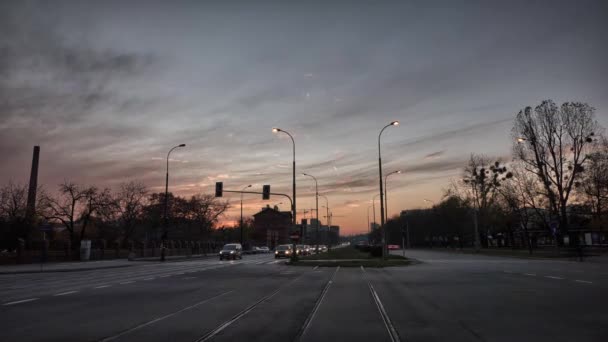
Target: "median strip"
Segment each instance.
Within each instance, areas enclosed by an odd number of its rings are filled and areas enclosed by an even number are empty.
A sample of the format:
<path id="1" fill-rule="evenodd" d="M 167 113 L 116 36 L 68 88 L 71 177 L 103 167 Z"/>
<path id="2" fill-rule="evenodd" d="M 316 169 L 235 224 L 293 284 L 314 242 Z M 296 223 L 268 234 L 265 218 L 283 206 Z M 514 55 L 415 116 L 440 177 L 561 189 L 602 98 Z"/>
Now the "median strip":
<path id="1" fill-rule="evenodd" d="M 582 280 L 575 280 L 575 282 L 590 284 L 591 284 L 594 282 Z"/>

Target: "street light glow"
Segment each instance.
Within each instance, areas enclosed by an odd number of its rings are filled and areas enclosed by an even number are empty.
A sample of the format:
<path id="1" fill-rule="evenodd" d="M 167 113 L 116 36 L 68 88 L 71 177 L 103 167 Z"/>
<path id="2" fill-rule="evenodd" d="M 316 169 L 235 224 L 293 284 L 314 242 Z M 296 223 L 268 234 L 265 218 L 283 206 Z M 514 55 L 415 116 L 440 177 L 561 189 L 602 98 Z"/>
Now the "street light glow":
<path id="1" fill-rule="evenodd" d="M 397 126 L 399 125 L 399 121 L 394 121 L 390 123 L 392 124 L 390 125 Z"/>
<path id="2" fill-rule="evenodd" d="M 522 143 L 526 141 L 526 139 L 521 137 L 518 137 L 517 140 L 518 143 Z"/>
<path id="3" fill-rule="evenodd" d="M 280 131 L 282 130 L 279 128 L 275 128 L 277 127 L 273 128 L 272 127 L 272 131 L 275 133 L 279 132 Z"/>

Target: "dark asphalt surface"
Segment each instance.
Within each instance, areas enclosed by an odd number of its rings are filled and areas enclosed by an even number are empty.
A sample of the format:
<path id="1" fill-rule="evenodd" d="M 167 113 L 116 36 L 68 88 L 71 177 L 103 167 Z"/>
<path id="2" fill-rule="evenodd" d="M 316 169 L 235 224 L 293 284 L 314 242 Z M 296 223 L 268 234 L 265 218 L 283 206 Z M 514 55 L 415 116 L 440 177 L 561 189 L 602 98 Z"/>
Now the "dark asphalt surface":
<path id="1" fill-rule="evenodd" d="M 125 268 L 64 273 L 0 275 L 0 340 L 7 341 L 296 341 L 606 341 L 608 337 L 608 267 L 598 264 L 543 260 L 528 260 L 428 251 L 409 251 L 405 254 L 422 262 L 410 267 L 377 269 L 290 267 L 268 255 L 245 256 L 242 261 L 197 260 L 136 266 Z"/>

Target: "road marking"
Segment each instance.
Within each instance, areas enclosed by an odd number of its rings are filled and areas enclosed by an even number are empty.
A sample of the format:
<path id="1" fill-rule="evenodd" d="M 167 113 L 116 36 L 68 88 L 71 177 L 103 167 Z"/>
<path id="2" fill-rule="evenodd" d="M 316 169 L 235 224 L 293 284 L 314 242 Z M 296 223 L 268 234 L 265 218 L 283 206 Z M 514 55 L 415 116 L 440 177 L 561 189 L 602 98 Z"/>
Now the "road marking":
<path id="1" fill-rule="evenodd" d="M 96 289 L 111 287 L 111 285 L 100 285 L 102 286 L 93 287 Z"/>
<path id="2" fill-rule="evenodd" d="M 196 307 L 206 303 L 214 299 L 230 293 L 234 291 L 226 291 L 228 292 L 221 293 L 217 295 L 210 297 L 192 305 L 179 310 L 169 314 L 156 318 L 150 321 L 146 322 L 124 331 L 116 335 L 105 338 L 100 341 L 104 342 L 114 340 L 120 337 L 142 328 L 150 325 L 160 321 L 178 314 L 185 311 Z"/>
<path id="3" fill-rule="evenodd" d="M 164 275 L 160 276 L 160 278 L 165 278 L 170 276 L 172 275 Z"/>
<path id="4" fill-rule="evenodd" d="M 125 281 L 127 282 L 122 282 L 120 283 L 121 285 L 134 283 L 134 281 Z"/>
<path id="5" fill-rule="evenodd" d="M 305 321 L 303 325 L 295 339 L 297 341 L 301 340 L 307 331 L 311 324 L 322 302 L 332 283 L 334 278 L 340 267 L 339 265 L 332 275 L 330 279 L 322 291 L 313 308 L 313 309 Z"/>
<path id="6" fill-rule="evenodd" d="M 79 292 L 77 291 L 73 290 L 75 291 L 69 291 L 61 293 L 59 293 L 52 296 L 62 296 L 71 294 Z"/>
<path id="7" fill-rule="evenodd" d="M 184 277 L 183 279 L 187 280 L 190 279 L 196 279 L 196 277 Z"/>
<path id="8" fill-rule="evenodd" d="M 154 277 L 150 277 L 149 278 L 145 278 L 142 280 L 146 281 L 153 280 L 156 278 Z"/>
<path id="9" fill-rule="evenodd" d="M 317 270 L 319 266 L 318 265 L 314 267 L 313 270 Z"/>
<path id="10" fill-rule="evenodd" d="M 5 303 L 4 302 L 3 306 L 8 306 L 22 303 L 34 301 L 40 299 L 38 298 L 30 298 L 28 299 L 27 299 L 16 301 Z"/>
<path id="11" fill-rule="evenodd" d="M 208 341 L 235 322 L 253 310 L 254 308 L 270 299 L 280 292 L 283 288 L 289 288 L 294 282 L 302 277 L 306 273 L 303 273 L 295 278 L 279 287 L 279 288 L 270 294 L 262 298 L 249 306 L 228 320 L 209 332 L 198 339 L 194 342 L 201 342 Z"/>
<path id="12" fill-rule="evenodd" d="M 370 291 L 378 309 L 380 313 L 382 319 L 388 332 L 390 338 L 392 342 L 399 342 L 400 340 L 399 336 L 388 315 L 378 295 L 370 281 L 366 278 L 368 285 Z M 365 275 L 366 272 L 363 266 L 361 264 L 361 268 Z"/>
<path id="13" fill-rule="evenodd" d="M 554 279 L 562 280 L 565 278 L 554 276 L 544 276 L 547 278 Z"/>
<path id="14" fill-rule="evenodd" d="M 575 280 L 575 282 L 590 284 L 591 284 L 594 282 L 582 280 Z"/>
<path id="15" fill-rule="evenodd" d="M 524 275 L 531 276 L 536 276 L 536 274 L 530 273 L 523 273 Z"/>

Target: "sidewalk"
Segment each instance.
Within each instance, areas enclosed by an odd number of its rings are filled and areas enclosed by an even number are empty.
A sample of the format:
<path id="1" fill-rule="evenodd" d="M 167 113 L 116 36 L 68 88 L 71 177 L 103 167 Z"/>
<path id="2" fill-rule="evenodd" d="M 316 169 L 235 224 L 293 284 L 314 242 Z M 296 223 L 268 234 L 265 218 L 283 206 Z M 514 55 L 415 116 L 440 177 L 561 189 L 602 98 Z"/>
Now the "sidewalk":
<path id="1" fill-rule="evenodd" d="M 44 272 L 73 272 L 95 270 L 102 269 L 121 268 L 147 264 L 160 263 L 160 257 L 146 257 L 144 258 L 137 258 L 132 261 L 125 259 L 99 260 L 91 261 L 81 261 L 53 263 L 44 263 L 12 265 L 0 265 L 0 275 L 7 274 L 39 273 Z M 185 255 L 171 256 L 166 256 L 166 262 L 213 257 L 215 257 L 215 254 L 207 254 L 207 256 L 203 255 L 192 255 L 190 258 Z"/>

